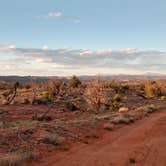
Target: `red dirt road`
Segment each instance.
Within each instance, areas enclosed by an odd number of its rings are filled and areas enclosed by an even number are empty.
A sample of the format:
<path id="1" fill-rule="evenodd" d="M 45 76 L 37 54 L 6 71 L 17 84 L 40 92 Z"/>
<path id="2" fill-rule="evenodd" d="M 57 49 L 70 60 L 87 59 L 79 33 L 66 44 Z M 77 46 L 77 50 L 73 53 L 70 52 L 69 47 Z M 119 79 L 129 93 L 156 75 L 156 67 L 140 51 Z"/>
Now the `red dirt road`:
<path id="1" fill-rule="evenodd" d="M 41 162 L 36 164 L 31 164 L 35 166 L 41 165 L 39 166 L 126 166 L 130 165 L 141 166 L 166 166 L 166 110 L 162 110 L 152 114 L 147 117 L 132 124 L 121 127 L 121 128 L 111 132 L 106 132 L 102 138 L 94 141 L 93 143 L 85 145 L 86 144 L 77 144 L 67 152 L 60 152 L 45 158 Z"/>

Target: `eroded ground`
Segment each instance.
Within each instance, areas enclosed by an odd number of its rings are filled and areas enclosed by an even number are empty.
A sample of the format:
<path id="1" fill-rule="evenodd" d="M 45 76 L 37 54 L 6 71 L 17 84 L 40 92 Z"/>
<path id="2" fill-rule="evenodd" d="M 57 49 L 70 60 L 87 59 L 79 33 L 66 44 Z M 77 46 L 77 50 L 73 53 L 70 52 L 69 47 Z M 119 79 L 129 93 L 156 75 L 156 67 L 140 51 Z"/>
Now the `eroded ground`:
<path id="1" fill-rule="evenodd" d="M 159 165 L 164 166 L 166 162 L 164 157 L 166 153 L 165 149 L 166 139 L 166 130 L 165 126 L 166 120 L 165 102 L 157 100 L 155 104 L 146 106 L 131 110 L 125 113 L 111 112 L 108 111 L 97 114 L 85 111 L 79 111 L 73 112 L 71 111 L 63 112 L 58 106 L 53 108 L 49 115 L 52 117 L 52 121 L 39 121 L 32 118 L 36 111 L 40 114 L 44 113 L 48 106 L 38 105 L 37 106 L 31 105 L 13 105 L 1 106 L 0 111 L 0 135 L 1 133 L 0 142 L 0 147 L 1 165 L 24 165 L 22 164 L 38 166 L 36 165 L 51 166 L 57 165 L 60 166 L 64 166 L 67 161 L 67 166 L 87 166 L 128 165 L 132 163 L 136 165 Z"/>

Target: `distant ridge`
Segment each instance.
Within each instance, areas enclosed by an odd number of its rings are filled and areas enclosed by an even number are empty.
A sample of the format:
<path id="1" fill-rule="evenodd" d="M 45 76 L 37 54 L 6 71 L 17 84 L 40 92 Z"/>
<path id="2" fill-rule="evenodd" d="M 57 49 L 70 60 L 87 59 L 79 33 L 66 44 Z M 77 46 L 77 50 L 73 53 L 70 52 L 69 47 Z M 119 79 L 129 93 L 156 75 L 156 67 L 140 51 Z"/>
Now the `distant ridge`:
<path id="1" fill-rule="evenodd" d="M 45 82 L 51 80 L 56 80 L 61 79 L 65 81 L 67 79 L 64 77 L 59 77 L 55 76 L 51 77 L 39 76 L 0 76 L 0 80 L 2 81 L 9 82 L 18 82 L 22 83 L 31 82 L 38 82 L 36 83 Z"/>
<path id="2" fill-rule="evenodd" d="M 22 83 L 31 82 L 38 82 L 36 83 L 45 82 L 51 80 L 58 80 L 60 79 L 66 82 L 68 81 L 69 77 L 50 76 L 49 76 L 0 76 L 0 80 L 2 81 L 9 82 L 18 82 Z M 150 79 L 166 79 L 166 74 L 165 74 L 148 73 L 141 75 L 125 75 L 121 74 L 117 75 L 100 75 L 103 79 L 110 80 L 116 80 L 114 79 L 121 80 L 133 80 Z M 79 79 L 83 81 L 86 81 L 95 79 L 99 76 L 95 75 L 94 76 L 88 75 L 81 75 L 83 76 L 78 76 Z"/>

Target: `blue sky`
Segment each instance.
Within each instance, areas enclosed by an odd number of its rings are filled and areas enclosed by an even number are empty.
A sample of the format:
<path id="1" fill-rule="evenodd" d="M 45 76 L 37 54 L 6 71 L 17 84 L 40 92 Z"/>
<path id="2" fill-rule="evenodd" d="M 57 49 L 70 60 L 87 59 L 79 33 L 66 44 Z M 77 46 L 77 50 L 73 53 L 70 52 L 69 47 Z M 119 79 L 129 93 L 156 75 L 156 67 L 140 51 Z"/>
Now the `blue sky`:
<path id="1" fill-rule="evenodd" d="M 132 73 L 140 74 L 148 72 L 153 72 L 166 73 L 165 61 L 166 57 L 165 49 L 166 37 L 166 0 L 76 0 L 5 0 L 0 0 L 0 18 L 1 22 L 0 27 L 0 67 L 5 69 L 0 71 L 0 75 L 62 75 L 69 75 L 76 74 L 80 75 L 89 74 L 134 74 Z"/>

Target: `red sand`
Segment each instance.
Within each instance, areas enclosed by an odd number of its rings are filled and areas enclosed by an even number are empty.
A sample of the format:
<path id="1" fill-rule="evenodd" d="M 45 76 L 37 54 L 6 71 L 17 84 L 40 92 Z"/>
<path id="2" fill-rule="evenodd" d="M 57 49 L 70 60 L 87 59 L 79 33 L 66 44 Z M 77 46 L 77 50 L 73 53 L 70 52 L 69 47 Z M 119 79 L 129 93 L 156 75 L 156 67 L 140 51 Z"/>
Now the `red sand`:
<path id="1" fill-rule="evenodd" d="M 166 166 L 166 110 L 162 110 L 154 113 L 132 124 L 121 127 L 121 128 L 111 132 L 107 132 L 102 136 L 104 137 L 97 140 L 95 139 L 93 143 L 85 145 L 86 144 L 75 144 L 69 151 L 65 152 L 59 152 L 45 158 L 41 161 L 37 163 L 29 164 L 32 166 L 125 166 L 129 165 L 142 166 Z M 135 163 L 131 163 L 130 159 L 131 161 L 135 160 Z"/>

